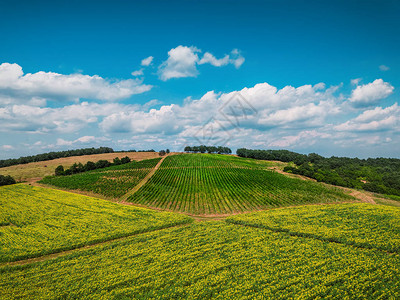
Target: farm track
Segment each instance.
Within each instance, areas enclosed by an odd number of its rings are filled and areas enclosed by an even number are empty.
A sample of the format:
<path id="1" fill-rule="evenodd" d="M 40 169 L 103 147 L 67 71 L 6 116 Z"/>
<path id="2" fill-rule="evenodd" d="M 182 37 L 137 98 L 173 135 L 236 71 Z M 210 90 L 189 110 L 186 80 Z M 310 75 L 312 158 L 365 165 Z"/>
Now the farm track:
<path id="1" fill-rule="evenodd" d="M 166 157 L 170 156 L 168 154 L 164 156 L 163 156 L 154 168 L 147 174 L 145 178 L 140 182 L 132 189 L 127 193 L 121 197 L 119 199 L 119 203 L 124 204 L 128 198 L 128 197 L 132 195 L 139 190 L 142 186 L 146 184 L 149 179 L 153 176 L 157 169 L 159 169 L 160 166 Z"/>
<path id="2" fill-rule="evenodd" d="M 102 245 L 106 245 L 106 244 L 127 239 L 133 236 L 137 236 L 142 234 L 154 232 L 163 230 L 171 228 L 176 228 L 188 226 L 192 223 L 186 223 L 184 224 L 180 224 L 168 226 L 152 230 L 140 232 L 141 233 L 135 233 L 128 235 L 122 237 L 114 238 L 104 241 L 88 245 L 79 247 L 69 250 L 62 251 L 50 254 L 40 256 L 32 258 L 3 263 L 0 263 L 0 267 L 14 266 L 18 266 L 25 265 L 33 263 L 46 261 L 56 259 L 56 258 L 77 252 L 90 249 Z"/>

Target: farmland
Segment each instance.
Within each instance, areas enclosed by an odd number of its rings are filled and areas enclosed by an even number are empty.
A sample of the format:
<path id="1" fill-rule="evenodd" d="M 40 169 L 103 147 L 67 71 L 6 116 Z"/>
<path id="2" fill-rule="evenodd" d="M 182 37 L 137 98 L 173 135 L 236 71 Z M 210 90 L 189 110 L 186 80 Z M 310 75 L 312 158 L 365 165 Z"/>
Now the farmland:
<path id="1" fill-rule="evenodd" d="M 350 196 L 345 194 L 342 190 L 313 182 L 306 182 L 302 180 L 285 176 L 266 169 L 275 164 L 270 162 L 257 161 L 229 156 L 205 154 L 189 154 L 187 155 L 175 155 L 167 157 L 149 181 L 133 195 L 129 197 L 127 201 L 147 206 L 199 215 L 200 214 L 224 214 L 309 203 L 328 203 L 355 200 Z"/>
<path id="2" fill-rule="evenodd" d="M 277 232 L 265 229 L 232 224 L 222 221 L 194 223 L 186 226 L 145 233 L 122 240 L 84 250 L 49 261 L 22 266 L 4 267 L 0 269 L 0 286 L 5 300 L 17 297 L 53 299 L 58 298 L 112 299 L 186 299 L 263 299 L 267 298 L 282 299 L 296 298 L 305 299 L 326 298 L 339 299 L 398 299 L 400 295 L 400 256 L 373 249 L 356 248 L 345 244 L 328 242 L 307 237 L 293 236 L 285 232 Z M 374 234 L 373 225 L 366 222 L 362 226 L 371 227 L 371 231 L 366 235 Z M 340 224 L 340 216 L 334 221 Z"/>
<path id="3" fill-rule="evenodd" d="M 114 203 L 85 196 L 55 190 L 29 186 L 22 184 L 0 187 L 0 190 L 0 253 L 0 262 L 18 260 L 58 252 L 133 234 L 157 229 L 188 222 L 189 218 L 181 215 L 164 212 L 156 212 L 145 209 L 119 205 Z"/>
<path id="4" fill-rule="evenodd" d="M 41 183 L 51 185 L 58 187 L 74 190 L 79 190 L 91 192 L 111 198 L 118 198 L 125 194 L 142 180 L 159 161 L 160 157 L 152 159 L 129 163 L 91 171 L 67 176 L 58 176 L 46 177 L 39 182 Z"/>
<path id="5" fill-rule="evenodd" d="M 1 299 L 232 299 L 330 299 L 400 299 L 400 209 L 395 207 L 358 203 L 341 189 L 312 181 L 289 177 L 269 170 L 280 163 L 254 160 L 231 156 L 203 154 L 168 155 L 156 169 L 159 158 L 148 159 L 72 175 L 45 178 L 46 187 L 19 184 L 0 187 L 0 285 Z M 117 198 L 129 191 L 136 191 L 127 199 L 142 206 L 159 208 L 155 210 L 53 189 L 51 185 L 67 189 L 97 192 L 104 197 Z"/>
<path id="6" fill-rule="evenodd" d="M 114 158 L 128 156 L 130 159 L 138 161 L 145 159 L 158 158 L 158 153 L 154 152 L 125 152 L 123 153 L 109 153 L 68 157 L 45 161 L 35 162 L 0 168 L 0 175 L 9 175 L 18 181 L 29 181 L 33 179 L 40 179 L 46 176 L 54 175 L 55 168 L 59 165 L 63 165 L 66 169 L 76 163 L 80 163 L 84 164 L 90 161 L 107 160 L 111 162 Z"/>

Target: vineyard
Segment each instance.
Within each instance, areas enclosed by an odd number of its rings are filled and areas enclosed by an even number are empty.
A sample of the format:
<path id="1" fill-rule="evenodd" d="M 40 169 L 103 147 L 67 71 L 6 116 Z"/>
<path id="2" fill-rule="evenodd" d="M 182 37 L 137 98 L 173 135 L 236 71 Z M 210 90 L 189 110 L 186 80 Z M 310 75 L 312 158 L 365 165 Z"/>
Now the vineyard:
<path id="1" fill-rule="evenodd" d="M 288 233 L 227 223 L 223 221 L 194 223 L 186 226 L 145 233 L 116 242 L 98 246 L 49 261 L 21 267 L 0 267 L 0 287 L 3 299 L 25 298 L 58 299 L 62 298 L 79 299 L 263 299 L 400 299 L 400 256 L 375 249 L 366 249 L 307 237 L 293 236 Z M 362 226 L 370 229 L 365 235 L 366 240 L 372 239 L 379 234 L 379 229 L 365 217 Z M 357 214 L 353 219 L 349 215 L 342 223 L 357 223 Z M 332 221 L 340 227 L 342 222 L 341 213 Z M 386 212 L 390 218 L 397 213 L 393 210 Z M 375 214 L 367 209 L 363 211 L 371 217 Z M 334 206 L 332 213 L 342 206 Z M 355 212 L 360 208 L 355 205 Z M 312 209 L 310 214 L 315 214 Z"/>
<path id="2" fill-rule="evenodd" d="M 258 161 L 229 156 L 206 154 L 188 154 L 184 155 L 176 155 L 167 157 L 149 181 L 134 194 L 128 198 L 128 202 L 175 211 L 180 211 L 192 214 L 222 214 L 255 210 L 308 203 L 326 203 L 346 201 L 350 201 L 354 199 L 341 190 L 318 183 L 287 177 L 267 169 L 274 164 L 270 162 Z"/>
<path id="3" fill-rule="evenodd" d="M 159 162 L 160 158 L 153 158 L 155 159 L 144 160 L 110 167 L 72 175 L 64 176 L 56 176 L 46 177 L 39 182 L 41 183 L 51 185 L 62 188 L 86 191 L 112 198 L 118 198 L 125 194 L 142 180 L 155 166 Z"/>
<path id="4" fill-rule="evenodd" d="M 0 187 L 0 262 L 13 261 L 76 248 L 103 241 L 189 222 L 189 218 L 184 216 L 165 212 L 156 212 L 142 208 L 137 208 L 130 206 L 123 206 L 110 202 L 89 197 L 56 190 L 34 187 L 22 184 Z"/>

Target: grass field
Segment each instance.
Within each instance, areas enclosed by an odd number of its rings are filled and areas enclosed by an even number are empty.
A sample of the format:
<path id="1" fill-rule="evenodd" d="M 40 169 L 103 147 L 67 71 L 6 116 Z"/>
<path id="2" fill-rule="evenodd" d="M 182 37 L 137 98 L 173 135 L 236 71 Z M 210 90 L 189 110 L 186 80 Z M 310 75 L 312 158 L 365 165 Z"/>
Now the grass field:
<path id="1" fill-rule="evenodd" d="M 354 198 L 346 194 L 340 189 L 313 182 L 301 180 L 296 178 L 290 178 L 267 169 L 275 163 L 245 159 L 231 156 L 204 154 L 171 155 L 165 159 L 159 168 L 146 184 L 126 201 L 143 205 L 176 211 L 180 211 L 192 214 L 223 214 L 302 204 L 321 203 L 328 203 L 354 200 Z"/>
<path id="2" fill-rule="evenodd" d="M 294 236 L 287 233 L 233 224 L 221 221 L 191 224 L 187 226 L 140 234 L 120 241 L 98 246 L 49 261 L 22 266 L 0 267 L 0 287 L 3 299 L 28 298 L 58 299 L 62 298 L 75 299 L 288 299 L 398 299 L 400 295 L 400 256 L 373 249 L 357 248 L 346 244 L 329 242 L 307 237 Z M 372 230 L 365 235 L 376 236 L 377 232 Z M 336 224 L 340 223 L 341 217 L 334 217 Z M 357 215 L 351 222 L 357 223 Z M 364 226 L 373 228 L 368 222 Z M 368 214 L 374 214 L 373 209 Z"/>
<path id="3" fill-rule="evenodd" d="M 72 175 L 64 176 L 58 176 L 46 177 L 38 182 L 41 183 L 68 189 L 86 191 L 112 198 L 119 198 L 125 194 L 139 183 L 156 165 L 159 162 L 160 158 L 153 158 L 155 159 L 144 160 L 137 162 L 132 162 L 125 164 L 110 167 Z"/>
<path id="4" fill-rule="evenodd" d="M 109 153 L 79 156 L 74 156 L 65 158 L 61 158 L 48 161 L 36 162 L 0 168 L 0 175 L 9 175 L 18 181 L 28 181 L 32 179 L 40 179 L 46 176 L 54 175 L 55 168 L 59 165 L 63 165 L 67 169 L 75 163 L 80 163 L 84 164 L 90 161 L 107 160 L 111 162 L 114 158 L 118 157 L 121 158 L 127 156 L 134 160 L 139 160 L 155 158 L 159 156 L 157 152 L 125 152 L 123 153 Z"/>
<path id="5" fill-rule="evenodd" d="M 137 233 L 149 231 L 188 222 L 192 219 L 182 215 L 163 212 L 157 212 L 146 209 L 129 206 L 123 206 L 107 201 L 80 195 L 55 190 L 29 186 L 24 184 L 19 184 L 8 186 L 0 187 L 0 262 L 13 261 L 58 252 Z"/>

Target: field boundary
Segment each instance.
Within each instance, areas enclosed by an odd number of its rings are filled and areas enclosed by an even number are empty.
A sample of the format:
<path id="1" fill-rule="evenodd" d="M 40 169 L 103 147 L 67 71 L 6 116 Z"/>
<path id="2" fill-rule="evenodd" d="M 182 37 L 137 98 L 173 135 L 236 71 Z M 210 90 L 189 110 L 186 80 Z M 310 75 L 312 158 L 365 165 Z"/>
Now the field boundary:
<path id="1" fill-rule="evenodd" d="M 260 229 L 267 230 L 280 233 L 285 233 L 291 236 L 307 238 L 331 243 L 340 244 L 357 248 L 365 249 L 374 250 L 382 252 L 389 254 L 399 254 L 399 251 L 389 250 L 362 244 L 349 242 L 345 242 L 333 237 L 331 238 L 326 238 L 315 234 L 290 231 L 290 229 L 281 228 L 277 228 L 261 225 L 251 224 L 247 224 L 239 221 L 231 220 L 225 220 L 225 222 L 230 224 L 247 227 Z"/>
<path id="2" fill-rule="evenodd" d="M 46 261 L 55 259 L 59 257 L 65 256 L 72 253 L 90 249 L 95 247 L 109 243 L 120 241 L 131 237 L 147 233 L 149 233 L 171 228 L 176 228 L 188 226 L 193 222 L 189 220 L 189 222 L 172 225 L 167 225 L 151 230 L 145 230 L 141 232 L 137 232 L 120 237 L 112 238 L 108 240 L 87 245 L 78 247 L 73 249 L 61 251 L 53 253 L 26 259 L 0 263 L 0 268 L 10 266 L 16 266 L 25 265 L 33 263 Z"/>
<path id="3" fill-rule="evenodd" d="M 125 202 L 129 197 L 130 196 L 137 192 L 141 187 L 145 185 L 148 181 L 154 174 L 159 168 L 165 158 L 169 156 L 168 154 L 164 156 L 161 159 L 151 171 L 133 188 L 121 197 L 119 199 L 119 203 L 125 203 Z"/>

